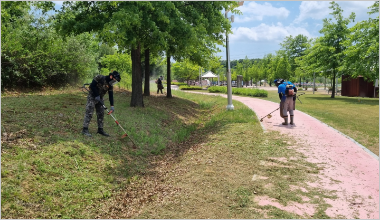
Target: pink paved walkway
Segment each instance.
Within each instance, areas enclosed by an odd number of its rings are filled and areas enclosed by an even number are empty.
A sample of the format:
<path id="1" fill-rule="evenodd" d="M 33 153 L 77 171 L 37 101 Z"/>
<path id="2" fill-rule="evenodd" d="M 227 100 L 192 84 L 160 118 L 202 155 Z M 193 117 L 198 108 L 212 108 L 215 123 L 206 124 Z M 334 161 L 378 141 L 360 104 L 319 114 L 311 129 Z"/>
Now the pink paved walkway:
<path id="1" fill-rule="evenodd" d="M 325 199 L 325 202 L 333 206 L 326 210 L 326 214 L 332 218 L 337 218 L 341 215 L 349 219 L 357 218 L 364 219 L 379 219 L 379 162 L 377 156 L 366 151 L 353 141 L 320 121 L 302 112 L 295 110 L 295 125 L 282 125 L 283 120 L 280 116 L 278 111 L 274 112 L 271 119 L 265 118 L 262 123 L 263 128 L 268 131 L 278 131 L 283 134 L 289 135 L 296 139 L 299 144 L 307 147 L 301 148 L 297 147 L 293 148 L 302 153 L 306 156 L 308 161 L 317 164 L 322 168 L 319 175 L 320 181 L 316 182 L 308 183 L 309 187 L 314 187 L 336 191 L 337 199 Z M 233 96 L 233 99 L 242 102 L 254 111 L 259 119 L 279 107 L 278 103 L 268 101 L 255 98 Z M 214 95 L 216 94 L 203 93 L 209 95 Z M 300 104 L 297 100 L 296 107 Z M 228 96 L 217 94 L 223 97 Z M 293 146 L 297 146 L 296 142 Z"/>

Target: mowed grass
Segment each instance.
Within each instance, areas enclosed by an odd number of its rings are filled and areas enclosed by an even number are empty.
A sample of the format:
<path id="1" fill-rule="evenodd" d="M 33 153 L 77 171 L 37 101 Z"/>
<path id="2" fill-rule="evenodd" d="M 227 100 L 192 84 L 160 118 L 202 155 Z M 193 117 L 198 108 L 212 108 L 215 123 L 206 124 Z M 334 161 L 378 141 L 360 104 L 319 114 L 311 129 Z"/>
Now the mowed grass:
<path id="1" fill-rule="evenodd" d="M 138 146 L 134 150 L 128 138 L 121 139 L 122 132 L 110 116 L 105 116 L 104 130 L 111 134 L 111 138 L 96 135 L 97 126 L 94 117 L 90 125 L 91 139 L 81 134 L 86 96 L 78 91 L 56 91 L 31 94 L 3 94 L 1 102 L 2 112 L 1 200 L 2 218 L 195 218 L 327 218 L 324 212 L 328 206 L 323 202 L 325 198 L 334 198 L 333 193 L 307 187 L 306 181 L 314 181 L 315 174 L 319 172 L 316 166 L 305 161 L 303 156 L 290 147 L 291 140 L 286 139 L 277 133 L 263 133 L 260 124 L 252 111 L 239 102 L 234 102 L 235 111 L 225 111 L 225 98 L 189 94 L 173 91 L 174 97 L 168 100 L 164 95 L 153 94 L 149 97 L 144 97 L 145 108 L 129 108 L 131 92 L 115 90 L 115 116 Z M 273 206 L 259 204 L 260 196 L 268 196 L 283 205 L 305 202 L 301 199 L 307 197 L 315 208 L 314 214 L 288 212 Z M 305 193 L 300 187 L 308 189 Z"/>
<path id="2" fill-rule="evenodd" d="M 129 108 L 131 93 L 126 91 L 115 91 L 115 116 L 120 123 L 137 145 L 137 149 L 133 149 L 131 141 L 127 138 L 121 139 L 123 133 L 110 116 L 105 115 L 104 130 L 112 135 L 107 138 L 97 134 L 96 114 L 92 120 L 89 129 L 94 137 L 90 138 L 81 135 L 86 100 L 86 96 L 76 88 L 75 91 L 56 91 L 43 93 L 13 94 L 6 96 L 2 94 L 1 107 L 2 154 L 1 158 L 2 196 L 2 218 L 92 218 L 91 211 L 86 211 L 85 207 L 100 200 L 109 198 L 115 190 L 122 188 L 131 180 L 143 174 L 150 165 L 150 158 L 162 154 L 165 148 L 188 137 L 191 131 L 195 130 L 203 111 L 196 103 L 183 99 L 167 99 L 163 96 L 159 97 L 153 96 L 144 98 L 145 108 Z M 110 106 L 107 100 L 105 105 Z"/>
<path id="3" fill-rule="evenodd" d="M 305 92 L 305 95 L 298 96 L 302 103 L 302 105 L 297 98 L 296 105 L 296 109 L 312 116 L 341 132 L 346 135 L 352 138 L 375 154 L 379 156 L 379 98 L 367 98 L 355 97 L 335 96 L 335 98 L 331 98 L 331 94 L 321 94 L 316 92 L 315 94 L 309 90 L 305 91 L 300 91 L 299 94 Z M 262 99 L 268 100 L 278 103 L 279 100 L 277 91 L 268 91 L 268 97 Z M 297 116 L 297 111 L 295 114 L 295 119 Z"/>
<path id="4" fill-rule="evenodd" d="M 317 166 L 306 161 L 304 156 L 296 151 L 291 145 L 292 140 L 286 138 L 275 132 L 264 133 L 257 118 L 251 110 L 240 102 L 233 102 L 235 111 L 225 111 L 225 98 L 193 94 L 180 91 L 173 91 L 174 96 L 197 102 L 200 108 L 210 111 L 197 129 L 192 132 L 190 138 L 169 149 L 161 161 L 156 162 L 162 164 L 149 170 L 149 175 L 142 179 L 136 180 L 133 185 L 113 197 L 99 209 L 99 218 L 159 218 L 163 219 L 240 218 L 328 218 L 324 211 L 330 206 L 324 202 L 324 198 L 335 199 L 335 193 L 310 187 L 305 183 L 316 181 L 316 175 L 320 171 Z M 282 206 L 297 206 L 306 209 L 298 213 L 284 210 L 272 205 L 260 204 L 261 199 L 271 198 Z M 313 207 L 313 211 L 307 211 L 305 205 Z"/>

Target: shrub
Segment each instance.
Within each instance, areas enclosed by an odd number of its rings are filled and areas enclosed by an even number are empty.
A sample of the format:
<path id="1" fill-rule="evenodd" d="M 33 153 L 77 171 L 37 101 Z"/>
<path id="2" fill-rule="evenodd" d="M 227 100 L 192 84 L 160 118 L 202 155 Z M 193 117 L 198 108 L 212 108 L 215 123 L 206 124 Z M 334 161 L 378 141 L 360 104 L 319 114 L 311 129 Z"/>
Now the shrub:
<path id="1" fill-rule="evenodd" d="M 238 95 L 242 95 L 256 97 L 266 97 L 268 96 L 268 92 L 265 90 L 259 89 L 241 88 L 232 88 L 232 93 Z"/>
<path id="2" fill-rule="evenodd" d="M 171 82 L 171 85 L 183 86 L 187 86 L 187 83 L 181 82 Z M 164 83 L 167 84 L 167 82 Z"/>
<path id="3" fill-rule="evenodd" d="M 213 87 L 209 87 L 208 90 L 210 93 L 227 93 L 227 87 L 223 86 L 211 86 Z"/>
<path id="4" fill-rule="evenodd" d="M 232 88 L 232 94 L 249 96 L 256 97 L 266 97 L 268 96 L 268 92 L 265 90 L 260 89 L 242 88 Z M 207 88 L 209 89 L 207 90 L 212 93 L 220 92 L 221 93 L 227 93 L 227 87 L 221 86 L 215 86 Z"/>
<path id="5" fill-rule="evenodd" d="M 182 90 L 202 90 L 202 87 L 198 86 L 193 86 L 183 85 L 185 86 L 180 86 L 179 89 Z"/>

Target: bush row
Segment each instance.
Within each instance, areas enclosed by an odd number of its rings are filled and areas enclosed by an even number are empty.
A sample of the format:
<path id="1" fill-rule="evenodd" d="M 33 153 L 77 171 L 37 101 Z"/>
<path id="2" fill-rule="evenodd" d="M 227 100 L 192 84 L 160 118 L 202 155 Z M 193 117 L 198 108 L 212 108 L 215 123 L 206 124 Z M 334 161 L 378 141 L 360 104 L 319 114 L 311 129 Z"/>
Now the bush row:
<path id="1" fill-rule="evenodd" d="M 265 90 L 260 89 L 242 88 L 232 88 L 232 94 L 248 96 L 257 97 L 266 97 L 268 96 L 268 92 Z M 208 88 L 208 91 L 212 93 L 227 93 L 227 87 L 221 86 L 213 86 Z"/>
<path id="2" fill-rule="evenodd" d="M 198 86 L 194 86 L 182 85 L 184 86 L 180 86 L 179 89 L 182 90 L 202 90 L 202 87 Z"/>
<path id="3" fill-rule="evenodd" d="M 187 83 L 179 82 L 171 82 L 171 85 L 183 86 L 187 86 Z M 167 84 L 167 82 L 164 83 Z"/>

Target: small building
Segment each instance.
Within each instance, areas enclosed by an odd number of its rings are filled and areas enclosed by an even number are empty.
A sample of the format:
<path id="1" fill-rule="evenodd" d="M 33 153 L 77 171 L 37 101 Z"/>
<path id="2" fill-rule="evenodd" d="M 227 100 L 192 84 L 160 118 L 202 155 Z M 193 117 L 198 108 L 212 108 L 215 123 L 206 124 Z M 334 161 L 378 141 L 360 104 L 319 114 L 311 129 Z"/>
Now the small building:
<path id="1" fill-rule="evenodd" d="M 364 77 L 360 76 L 359 76 L 355 79 L 353 79 L 348 76 L 343 75 L 342 78 L 342 83 L 341 94 L 342 96 L 357 97 L 378 97 L 378 92 L 379 86 L 378 88 L 378 83 L 372 82 L 368 82 L 364 80 Z M 375 94 L 375 90 L 376 88 L 376 92 Z"/>

